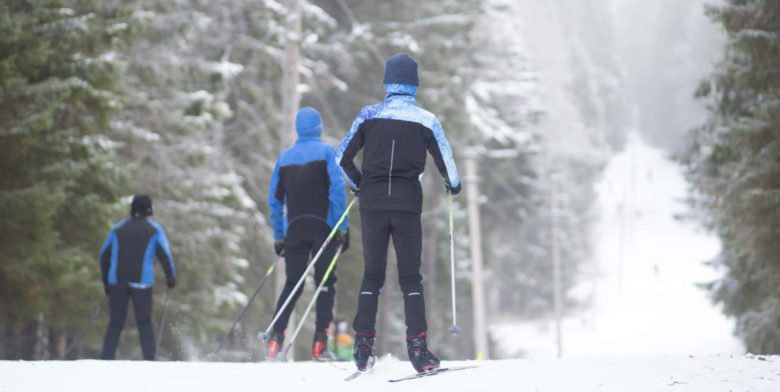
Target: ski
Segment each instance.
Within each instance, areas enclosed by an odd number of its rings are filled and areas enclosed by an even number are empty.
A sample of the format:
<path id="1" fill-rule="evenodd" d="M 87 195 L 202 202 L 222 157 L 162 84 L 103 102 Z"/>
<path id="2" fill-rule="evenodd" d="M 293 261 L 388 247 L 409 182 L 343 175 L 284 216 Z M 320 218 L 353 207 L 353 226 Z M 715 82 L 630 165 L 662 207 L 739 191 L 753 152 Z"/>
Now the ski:
<path id="1" fill-rule="evenodd" d="M 419 373 L 412 375 L 404 377 L 393 379 L 387 380 L 390 382 L 397 382 L 414 379 L 425 377 L 432 376 L 447 372 L 476 368 L 478 366 L 462 366 L 464 367 L 459 367 L 439 368 L 431 371 Z"/>
<path id="2" fill-rule="evenodd" d="M 351 374 L 347 377 L 346 376 L 345 381 L 349 381 L 353 380 L 357 378 L 363 374 L 367 373 L 369 371 L 365 370 L 367 371 L 357 371 Z"/>
<path id="3" fill-rule="evenodd" d="M 337 365 L 337 363 L 341 362 L 346 363 L 349 361 L 344 361 L 333 359 L 328 359 L 321 358 L 317 359 L 313 359 L 312 362 L 319 363 L 326 363 L 332 366 L 337 369 L 345 371 L 348 371 L 348 369 L 344 367 Z"/>
<path id="4" fill-rule="evenodd" d="M 355 372 L 346 378 L 345 377 L 345 381 L 349 381 L 353 380 L 361 375 L 365 373 L 371 372 L 373 370 L 373 366 L 375 363 L 375 359 L 372 355 L 369 359 L 367 366 L 363 371 L 359 370 Z"/>

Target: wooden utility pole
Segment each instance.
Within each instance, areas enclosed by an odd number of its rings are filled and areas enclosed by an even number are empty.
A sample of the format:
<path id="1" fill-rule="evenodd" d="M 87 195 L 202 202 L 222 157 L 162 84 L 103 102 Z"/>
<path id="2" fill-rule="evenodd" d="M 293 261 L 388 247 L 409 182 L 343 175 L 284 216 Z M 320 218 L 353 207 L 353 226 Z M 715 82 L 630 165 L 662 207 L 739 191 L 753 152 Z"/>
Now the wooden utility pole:
<path id="1" fill-rule="evenodd" d="M 484 286 L 482 274 L 482 255 L 481 232 L 477 168 L 476 158 L 477 153 L 473 148 L 464 152 L 465 164 L 465 176 L 464 180 L 467 199 L 469 230 L 471 242 L 472 274 L 472 303 L 474 315 L 474 335 L 475 350 L 478 358 L 489 358 L 489 349 L 486 320 Z"/>
<path id="2" fill-rule="evenodd" d="M 288 13 L 285 19 L 286 26 L 285 45 L 285 54 L 282 66 L 282 118 L 281 124 L 282 128 L 280 152 L 291 145 L 295 139 L 295 118 L 298 111 L 300 98 L 298 93 L 300 56 L 302 29 L 301 10 L 301 0 L 287 0 Z M 282 262 L 275 275 L 275 286 L 277 297 L 283 289 L 286 277 L 286 271 Z M 290 323 L 294 324 L 294 317 L 291 316 Z M 295 350 L 290 351 L 292 357 Z"/>
<path id="3" fill-rule="evenodd" d="M 463 156 L 465 160 L 465 176 L 463 180 L 466 191 L 472 265 L 472 303 L 474 315 L 474 337 L 475 350 L 478 357 L 485 358 L 490 357 L 486 310 L 483 275 L 483 263 L 479 201 L 478 174 L 477 158 L 488 159 L 509 159 L 517 156 L 519 151 L 510 149 L 496 150 L 487 150 L 481 147 L 472 147 L 465 149 Z"/>
<path id="4" fill-rule="evenodd" d="M 288 11 L 286 19 L 285 52 L 283 67 L 282 92 L 282 105 L 283 117 L 282 121 L 283 133 L 282 144 L 285 149 L 295 141 L 295 118 L 299 108 L 300 96 L 299 98 L 298 87 L 300 81 L 298 69 L 300 62 L 301 40 L 302 33 L 301 0 L 287 0 L 288 6 Z"/>
<path id="5" fill-rule="evenodd" d="M 557 357 L 561 358 L 563 354 L 562 331 L 563 302 L 561 268 L 560 235 L 560 231 L 559 220 L 560 216 L 558 188 L 558 178 L 559 174 L 555 173 L 550 177 L 551 183 L 550 217 L 551 221 L 551 255 L 553 267 L 553 294 L 554 310 L 556 322 L 556 339 Z"/>

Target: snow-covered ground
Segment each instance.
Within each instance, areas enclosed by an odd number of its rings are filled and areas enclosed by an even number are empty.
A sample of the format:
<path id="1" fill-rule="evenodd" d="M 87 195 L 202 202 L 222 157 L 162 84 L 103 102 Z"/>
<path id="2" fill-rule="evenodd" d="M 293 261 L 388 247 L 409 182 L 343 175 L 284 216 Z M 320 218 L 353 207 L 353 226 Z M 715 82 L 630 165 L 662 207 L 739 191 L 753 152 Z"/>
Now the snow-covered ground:
<path id="1" fill-rule="evenodd" d="M 595 258 L 591 271 L 585 271 L 586 278 L 571 294 L 592 305 L 583 311 L 568 311 L 562 327 L 564 358 L 622 357 L 628 356 L 738 354 L 745 352 L 742 344 L 732 335 L 733 321 L 726 318 L 709 300 L 706 293 L 695 284 L 717 279 L 717 272 L 702 263 L 719 254 L 719 243 L 717 238 L 701 231 L 694 224 L 674 218 L 687 210 L 683 202 L 687 187 L 679 166 L 671 161 L 660 151 L 646 145 L 636 135 L 632 135 L 625 149 L 611 159 L 597 188 L 599 196 L 599 215 L 594 236 L 595 244 Z M 507 357 L 549 358 L 556 354 L 553 322 L 519 323 L 512 320 L 492 326 L 491 333 L 502 342 L 500 355 Z"/>
<path id="2" fill-rule="evenodd" d="M 379 361 L 373 372 L 348 382 L 343 379 L 353 371 L 350 363 L 332 364 L 307 362 L 283 363 L 132 362 L 87 360 L 64 362 L 24 362 L 0 361 L 0 391 L 27 392 L 122 392 L 155 391 L 173 392 L 304 391 L 374 392 L 393 391 L 465 391 L 626 392 L 690 391 L 713 392 L 745 391 L 758 392 L 776 392 L 780 383 L 780 357 L 726 356 L 703 357 L 655 357 L 620 359 L 518 360 L 484 361 L 477 368 L 398 383 L 388 383 L 388 379 L 409 374 L 412 369 L 406 361 L 386 360 Z M 466 362 L 449 362 L 452 366 L 470 364 Z"/>

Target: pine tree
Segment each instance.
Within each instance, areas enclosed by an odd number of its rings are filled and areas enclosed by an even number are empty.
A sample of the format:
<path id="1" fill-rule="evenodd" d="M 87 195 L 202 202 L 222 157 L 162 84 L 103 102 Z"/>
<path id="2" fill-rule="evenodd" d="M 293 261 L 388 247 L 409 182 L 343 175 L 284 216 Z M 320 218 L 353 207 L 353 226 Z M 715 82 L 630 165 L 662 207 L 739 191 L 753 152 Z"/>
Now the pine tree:
<path id="1" fill-rule="evenodd" d="M 776 71 L 780 50 L 780 2 L 765 0 L 729 0 L 725 5 L 707 8 L 709 15 L 723 26 L 728 38 L 725 55 L 711 79 L 702 83 L 697 93 L 711 104 L 709 118 L 705 124 L 691 132 L 689 147 L 683 159 L 688 169 L 687 176 L 693 187 L 692 202 L 706 225 L 717 233 L 722 243 L 722 252 L 711 264 L 724 272 L 724 277 L 708 285 L 716 302 L 724 304 L 724 312 L 737 320 L 736 332 L 751 353 L 780 354 L 780 262 L 777 257 L 780 252 L 780 199 L 777 194 L 780 187 L 780 77 Z"/>
<path id="2" fill-rule="evenodd" d="M 121 9 L 104 8 L 98 1 L 14 1 L 0 4 L 0 170 L 0 280 L 0 332 L 3 336 L 0 346 L 0 356 L 8 358 L 42 359 L 62 357 L 68 344 L 79 332 L 96 302 L 94 297 L 102 292 L 96 266 L 96 253 L 107 231 L 121 181 L 121 171 L 113 162 L 112 143 L 102 135 L 120 104 L 118 66 L 114 51 L 125 43 L 127 25 Z"/>
<path id="3" fill-rule="evenodd" d="M 201 358 L 215 345 L 219 336 L 229 325 L 237 309 L 244 305 L 255 282 L 247 272 L 253 259 L 246 250 L 256 240 L 262 219 L 257 211 L 257 203 L 249 194 L 225 145 L 225 126 L 235 115 L 234 108 L 227 102 L 231 84 L 244 69 L 243 65 L 233 61 L 227 26 L 245 10 L 221 3 L 197 2 L 175 3 L 152 0 L 135 3 L 133 16 L 139 21 L 140 29 L 136 44 L 121 54 L 128 62 L 127 73 L 128 96 L 126 108 L 119 115 L 111 138 L 119 144 L 118 154 L 129 175 L 124 194 L 149 193 L 155 201 L 155 217 L 166 227 L 177 267 L 178 281 L 169 310 L 170 323 L 164 326 L 166 339 L 162 342 L 160 358 L 189 359 Z M 260 6 L 247 9 L 249 15 L 269 19 L 270 13 Z M 120 355 L 133 356 L 138 355 L 137 344 L 120 346 Z M 158 294 L 156 308 L 161 310 L 164 296 Z M 129 330 L 126 340 L 130 342 L 135 331 Z"/>

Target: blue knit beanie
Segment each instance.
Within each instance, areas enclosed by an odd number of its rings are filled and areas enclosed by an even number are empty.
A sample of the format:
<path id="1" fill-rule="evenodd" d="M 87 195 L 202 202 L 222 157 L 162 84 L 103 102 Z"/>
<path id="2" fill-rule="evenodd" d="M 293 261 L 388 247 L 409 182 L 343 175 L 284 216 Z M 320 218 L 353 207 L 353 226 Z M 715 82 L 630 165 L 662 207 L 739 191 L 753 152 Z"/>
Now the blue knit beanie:
<path id="1" fill-rule="evenodd" d="M 386 62 L 383 84 L 401 84 L 406 85 L 419 86 L 418 73 L 418 67 L 416 61 L 407 54 L 401 53 L 391 56 Z"/>
<path id="2" fill-rule="evenodd" d="M 297 113 L 296 120 L 296 130 L 299 136 L 316 136 L 320 134 L 322 130 L 322 121 L 319 112 L 313 108 L 309 107 L 304 107 Z"/>

